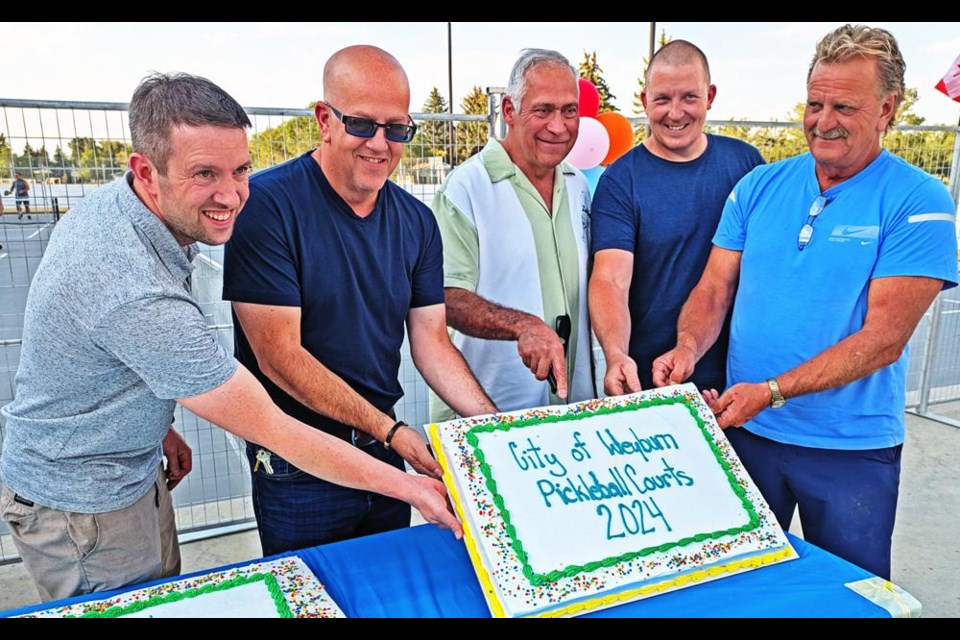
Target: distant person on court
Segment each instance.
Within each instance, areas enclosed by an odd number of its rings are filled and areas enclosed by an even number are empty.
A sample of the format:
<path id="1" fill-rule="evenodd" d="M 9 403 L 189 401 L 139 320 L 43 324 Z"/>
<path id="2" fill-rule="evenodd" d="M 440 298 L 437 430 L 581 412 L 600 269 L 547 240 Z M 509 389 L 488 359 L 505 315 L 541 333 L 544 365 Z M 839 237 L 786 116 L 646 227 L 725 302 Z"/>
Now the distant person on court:
<path id="1" fill-rule="evenodd" d="M 18 213 L 18 219 L 22 219 L 24 212 L 27 214 L 27 218 L 31 219 L 31 214 L 29 198 L 30 184 L 23 178 L 21 173 L 17 172 L 8 192 L 13 194 L 15 198 L 15 202 Z"/>

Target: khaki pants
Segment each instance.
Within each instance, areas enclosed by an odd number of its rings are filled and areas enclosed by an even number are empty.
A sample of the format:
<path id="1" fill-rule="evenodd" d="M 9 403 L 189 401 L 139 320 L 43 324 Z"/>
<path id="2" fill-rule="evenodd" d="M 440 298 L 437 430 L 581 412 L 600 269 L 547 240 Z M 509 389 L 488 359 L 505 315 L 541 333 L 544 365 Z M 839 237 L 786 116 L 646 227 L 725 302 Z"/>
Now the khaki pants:
<path id="1" fill-rule="evenodd" d="M 180 571 L 180 556 L 171 497 L 165 483 L 162 466 L 154 484 L 139 501 L 129 507 L 115 511 L 95 514 L 65 512 L 38 505 L 29 506 L 22 498 L 18 501 L 10 488 L 0 483 L 0 515 L 9 527 L 26 569 L 33 579 L 43 602 L 94 592 L 119 588 L 158 578 L 178 575 Z"/>

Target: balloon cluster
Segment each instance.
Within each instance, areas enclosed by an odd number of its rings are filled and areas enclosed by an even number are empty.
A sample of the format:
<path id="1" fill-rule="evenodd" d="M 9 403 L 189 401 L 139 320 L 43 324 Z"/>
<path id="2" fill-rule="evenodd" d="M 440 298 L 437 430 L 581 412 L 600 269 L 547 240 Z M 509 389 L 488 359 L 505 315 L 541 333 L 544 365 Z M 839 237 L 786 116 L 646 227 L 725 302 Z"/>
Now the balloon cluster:
<path id="1" fill-rule="evenodd" d="M 580 91 L 579 102 L 579 134 L 576 142 L 567 157 L 565 161 L 581 170 L 587 178 L 591 193 L 593 193 L 605 166 L 613 162 L 629 150 L 633 143 L 633 128 L 628 119 L 619 113 L 613 112 L 597 113 L 600 105 L 600 95 L 595 85 L 586 79 L 580 78 L 578 82 Z"/>

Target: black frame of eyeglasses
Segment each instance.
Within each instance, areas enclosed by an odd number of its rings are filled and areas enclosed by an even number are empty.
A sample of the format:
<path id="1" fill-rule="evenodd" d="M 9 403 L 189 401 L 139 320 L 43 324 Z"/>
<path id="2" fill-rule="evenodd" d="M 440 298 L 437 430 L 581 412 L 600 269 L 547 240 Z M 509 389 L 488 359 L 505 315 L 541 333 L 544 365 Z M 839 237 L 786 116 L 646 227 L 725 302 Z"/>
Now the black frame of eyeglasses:
<path id="1" fill-rule="evenodd" d="M 350 135 L 361 138 L 367 139 L 375 137 L 378 128 L 382 128 L 388 141 L 405 144 L 412 142 L 418 127 L 412 120 L 408 123 L 380 123 L 370 119 L 356 116 L 345 115 L 324 100 L 323 104 L 330 109 L 335 116 L 344 126 L 345 131 Z M 355 123 L 364 126 L 373 126 L 368 136 L 350 130 Z M 391 134 L 391 128 L 397 128 L 404 131 L 405 135 L 401 137 Z"/>

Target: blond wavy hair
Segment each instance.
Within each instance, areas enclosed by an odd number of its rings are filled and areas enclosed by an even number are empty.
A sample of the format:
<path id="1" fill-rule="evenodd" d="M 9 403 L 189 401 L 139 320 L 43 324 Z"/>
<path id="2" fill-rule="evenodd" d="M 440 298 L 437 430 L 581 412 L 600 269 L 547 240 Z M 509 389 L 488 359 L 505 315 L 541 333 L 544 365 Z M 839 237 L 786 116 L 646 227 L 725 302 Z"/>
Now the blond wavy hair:
<path id="1" fill-rule="evenodd" d="M 895 95 L 894 115 L 887 124 L 886 131 L 892 129 L 895 123 L 896 116 L 905 93 L 904 77 L 906 65 L 896 40 L 888 30 L 861 25 L 847 24 L 828 34 L 818 42 L 815 54 L 808 70 L 808 82 L 816 65 L 821 62 L 830 64 L 846 62 L 857 57 L 871 57 L 877 59 L 878 69 L 878 79 L 877 96 L 882 99 L 889 94 Z"/>

